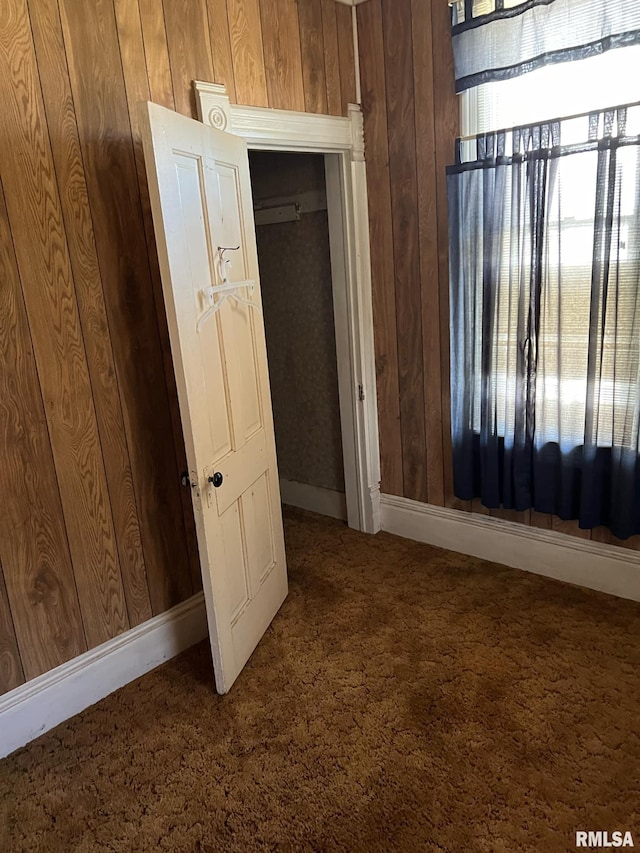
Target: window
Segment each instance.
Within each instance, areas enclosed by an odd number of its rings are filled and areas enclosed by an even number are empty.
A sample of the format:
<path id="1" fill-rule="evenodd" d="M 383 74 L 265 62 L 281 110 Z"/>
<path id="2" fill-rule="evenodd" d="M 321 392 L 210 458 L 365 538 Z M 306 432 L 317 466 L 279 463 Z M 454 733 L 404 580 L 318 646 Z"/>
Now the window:
<path id="1" fill-rule="evenodd" d="M 557 442 L 566 453 L 583 441 L 587 385 L 593 244 L 593 211 L 596 201 L 596 170 L 587 168 L 578 155 L 563 165 L 557 205 L 551 204 L 549 209 L 559 211 L 559 220 L 549 223 L 545 252 L 549 282 L 562 280 L 563 300 L 550 287 L 543 293 L 541 309 L 540 366 L 538 437 L 541 442 Z M 640 78 L 634 70 L 640 67 L 640 44 L 583 60 L 548 66 L 512 79 L 480 85 L 460 95 L 462 137 L 545 121 L 551 117 L 578 116 L 562 123 L 562 145 L 576 144 L 586 137 L 586 113 L 640 100 Z M 601 447 L 632 441 L 632 433 L 622 419 L 616 418 L 617 402 L 632 395 L 638 382 L 636 367 L 639 342 L 630 336 L 636 305 L 637 272 L 631 261 L 637 254 L 640 191 L 635 152 L 630 152 L 624 167 L 624 181 L 619 187 L 620 214 L 614 238 L 618 245 L 619 273 L 623 286 L 618 297 L 615 322 L 631 346 L 624 352 L 614 352 L 615 335 L 607 335 L 602 355 L 603 369 L 599 391 L 598 442 Z M 503 437 L 511 432 L 515 415 L 509 386 L 510 366 L 517 357 L 517 339 L 509 332 L 517 306 L 513 304 L 514 290 L 502 289 L 496 312 L 497 405 L 498 433 Z M 640 108 L 628 111 L 626 135 L 640 135 Z M 481 413 L 478 393 L 474 410 L 474 430 L 480 431 Z M 511 226 L 509 209 L 505 209 L 503 227 L 506 241 Z M 507 267 L 514 260 L 506 250 L 501 261 Z M 560 270 L 560 240 L 562 244 L 562 276 Z M 562 304 L 565 309 L 563 318 L 558 316 Z M 557 356 L 562 350 L 562 364 Z"/>
<path id="2" fill-rule="evenodd" d="M 460 95 L 461 134 L 465 136 L 547 120 L 551 118 L 581 114 L 621 104 L 632 103 L 640 100 L 640 44 L 608 51 L 598 56 L 582 60 L 547 66 L 509 80 L 483 84 L 467 90 Z"/>
<path id="3" fill-rule="evenodd" d="M 622 0 L 456 0 L 451 16 L 457 92 L 461 92 L 462 139 L 457 142 L 455 162 L 447 168 L 449 215 L 451 342 L 451 412 L 454 490 L 460 499 L 480 498 L 486 506 L 538 510 L 577 520 L 584 529 L 606 524 L 621 539 L 640 532 L 640 74 L 640 5 Z"/>

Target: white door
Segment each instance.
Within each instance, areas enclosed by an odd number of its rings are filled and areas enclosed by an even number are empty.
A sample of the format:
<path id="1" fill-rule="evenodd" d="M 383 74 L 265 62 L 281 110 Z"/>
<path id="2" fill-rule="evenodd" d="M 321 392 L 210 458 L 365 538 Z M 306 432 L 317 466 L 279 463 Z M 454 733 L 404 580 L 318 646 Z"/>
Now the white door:
<path id="1" fill-rule="evenodd" d="M 228 692 L 288 593 L 273 424 L 262 313 L 247 150 L 245 141 L 151 103 L 141 104 L 143 144 L 188 461 L 217 691 Z"/>

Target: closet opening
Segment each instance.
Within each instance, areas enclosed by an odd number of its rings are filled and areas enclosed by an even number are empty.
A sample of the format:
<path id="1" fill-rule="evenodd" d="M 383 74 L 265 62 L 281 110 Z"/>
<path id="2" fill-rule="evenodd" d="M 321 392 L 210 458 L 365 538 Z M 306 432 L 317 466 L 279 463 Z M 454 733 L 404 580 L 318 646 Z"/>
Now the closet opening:
<path id="1" fill-rule="evenodd" d="M 268 362 L 282 503 L 346 520 L 345 467 L 341 406 L 336 345 L 336 313 L 341 307 L 335 297 L 333 279 L 337 258 L 332 259 L 325 162 L 332 155 L 270 151 L 250 151 L 249 155 Z"/>

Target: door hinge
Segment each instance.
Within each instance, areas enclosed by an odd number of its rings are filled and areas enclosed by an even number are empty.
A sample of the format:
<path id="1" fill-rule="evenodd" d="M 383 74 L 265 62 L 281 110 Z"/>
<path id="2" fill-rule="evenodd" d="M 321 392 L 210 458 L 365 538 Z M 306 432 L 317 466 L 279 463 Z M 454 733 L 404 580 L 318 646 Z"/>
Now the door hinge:
<path id="1" fill-rule="evenodd" d="M 358 399 L 359 401 L 363 401 L 365 400 L 365 396 L 364 389 L 362 384 L 358 384 Z"/>

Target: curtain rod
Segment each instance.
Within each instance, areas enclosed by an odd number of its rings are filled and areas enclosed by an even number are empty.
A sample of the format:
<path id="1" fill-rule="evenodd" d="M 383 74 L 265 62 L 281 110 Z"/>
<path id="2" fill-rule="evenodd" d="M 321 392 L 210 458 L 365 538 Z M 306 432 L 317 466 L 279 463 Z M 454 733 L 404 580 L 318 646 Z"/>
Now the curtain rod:
<path id="1" fill-rule="evenodd" d="M 536 121 L 496 130 L 482 131 L 478 133 L 464 136 L 460 136 L 455 139 L 460 142 L 464 142 L 476 140 L 480 136 L 484 136 L 490 134 L 511 133 L 517 130 L 525 128 L 531 128 L 560 121 L 564 122 L 586 117 L 596 113 L 609 112 L 615 112 L 621 109 L 640 107 L 640 101 L 636 101 L 631 103 L 594 110 L 590 110 L 583 112 L 551 119 Z"/>

